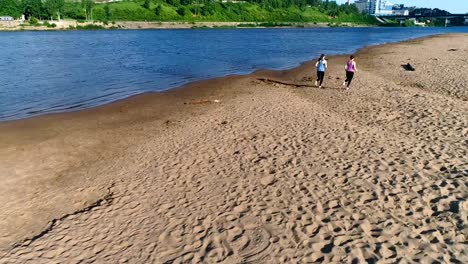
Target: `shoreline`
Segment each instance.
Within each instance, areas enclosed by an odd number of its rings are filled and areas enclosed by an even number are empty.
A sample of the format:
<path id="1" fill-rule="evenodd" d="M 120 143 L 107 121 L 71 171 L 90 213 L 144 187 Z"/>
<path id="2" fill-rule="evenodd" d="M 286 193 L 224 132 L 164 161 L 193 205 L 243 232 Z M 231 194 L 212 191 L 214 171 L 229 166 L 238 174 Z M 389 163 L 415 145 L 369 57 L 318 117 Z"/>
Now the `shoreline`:
<path id="1" fill-rule="evenodd" d="M 265 73 L 274 75 L 276 73 L 282 73 L 297 70 L 304 67 L 309 67 L 314 61 L 303 61 L 297 66 L 289 69 L 277 70 L 263 69 L 259 69 L 247 74 L 232 74 L 191 82 L 175 87 L 158 91 L 152 91 L 140 93 L 127 97 L 106 103 L 82 109 L 68 111 L 47 113 L 28 117 L 8 120 L 0 120 L 0 125 L 4 124 L 24 121 L 45 116 L 52 116 L 64 114 L 77 113 L 102 107 L 116 103 L 121 103 L 126 100 L 132 100 L 137 97 L 148 95 L 166 94 L 176 90 L 189 89 L 189 87 L 196 87 L 205 85 L 209 85 L 212 80 L 216 82 L 221 81 L 225 78 L 231 79 L 232 78 L 246 78 L 255 76 L 259 73 Z M 458 33 L 442 33 L 428 36 L 409 39 L 402 41 L 386 43 L 368 46 L 364 46 L 356 50 L 355 55 L 363 51 L 375 47 L 415 41 L 422 40 L 429 38 L 447 35 L 456 34 Z M 333 58 L 350 56 L 348 54 L 337 54 L 329 56 Z"/>
<path id="2" fill-rule="evenodd" d="M 35 256 L 34 246 L 61 236 L 60 230 L 81 232 L 77 223 L 89 223 L 98 213 L 119 212 L 114 221 L 126 214 L 121 212 L 128 204 L 141 220 L 147 213 L 143 208 L 153 208 L 152 212 L 170 222 L 171 216 L 188 211 L 191 218 L 198 200 L 213 206 L 208 198 L 219 199 L 228 193 L 222 186 L 235 186 L 232 207 L 216 210 L 234 212 L 234 220 L 219 220 L 221 225 L 239 221 L 243 236 L 260 236 L 276 247 L 277 227 L 275 214 L 254 221 L 257 208 L 263 206 L 254 202 L 258 189 L 265 190 L 263 203 L 275 202 L 266 207 L 281 211 L 274 187 L 281 191 L 285 201 L 293 201 L 294 195 L 290 191 L 312 188 L 306 182 L 327 191 L 317 195 L 327 200 L 316 202 L 317 197 L 307 196 L 300 199 L 312 199 L 304 208 L 312 206 L 315 219 L 309 224 L 320 225 L 323 219 L 331 216 L 331 224 L 347 230 L 327 212 L 340 213 L 338 208 L 349 206 L 345 201 L 334 202 L 340 195 L 363 206 L 362 210 L 352 209 L 353 219 L 363 225 L 361 233 L 376 237 L 379 217 L 367 210 L 366 204 L 377 201 L 383 204 L 383 196 L 363 190 L 364 194 L 377 197 L 370 199 L 358 195 L 348 197 L 353 188 L 341 175 L 342 171 L 360 187 L 372 183 L 351 175 L 363 173 L 362 161 L 368 169 L 373 167 L 372 157 L 354 156 L 358 153 L 374 153 L 386 148 L 379 156 L 386 162 L 375 166 L 391 166 L 407 175 L 420 163 L 412 164 L 410 157 L 430 160 L 424 172 L 434 176 L 419 178 L 424 189 L 435 182 L 431 180 L 443 165 L 463 166 L 467 162 L 460 151 L 462 131 L 455 130 L 465 122 L 463 100 L 467 98 L 463 82 L 450 85 L 461 88 L 458 94 L 438 89 L 425 74 L 420 75 L 426 50 L 434 50 L 424 42 L 437 43 L 439 49 L 444 41 L 450 44 L 440 50 L 446 56 L 455 56 L 464 50 L 454 39 L 463 39 L 468 34 L 444 34 L 363 48 L 356 52 L 360 69 L 350 95 L 336 89 L 342 81 L 342 65 L 347 56 L 330 56 L 325 90 L 312 89 L 313 61 L 306 62 L 293 69 L 280 71 L 259 71 L 243 76 L 229 76 L 196 82 L 163 92 L 145 93 L 104 105 L 75 112 L 52 114 L 1 123 L 0 158 L 5 162 L 0 174 L 5 182 L 0 199 L 7 224 L 0 227 L 4 236 L 0 238 L 0 250 L 14 243 L 20 245 L 5 253 L 7 260 L 26 250 L 20 259 L 27 261 L 28 256 Z M 412 166 L 389 164 L 400 151 L 399 141 L 415 148 L 416 156 L 399 157 Z M 407 49 L 422 52 L 415 55 L 404 54 L 401 64 L 409 60 L 418 69 L 414 74 L 401 72 L 400 61 L 394 57 Z M 425 138 L 418 135 L 421 131 L 433 141 L 430 147 L 442 153 L 441 161 L 430 159 L 425 146 L 416 145 Z M 163 244 L 158 246 L 156 260 L 178 259 Z M 391 188 L 376 186 L 384 191 L 398 190 L 407 195 L 412 192 L 404 189 L 406 177 L 392 180 L 402 184 Z M 336 192 L 329 186 L 320 186 L 323 172 L 336 187 L 344 185 L 348 191 Z M 276 227 L 255 234 L 253 230 L 265 230 L 263 224 L 252 230 L 247 226 L 262 222 Z M 388 209 L 402 220 L 420 216 L 403 216 L 397 207 Z M 388 64 L 383 73 L 376 72 L 375 65 L 384 60 Z M 286 188 L 280 187 L 292 179 L 303 183 Z M 452 190 L 451 199 L 464 187 L 460 184 Z M 330 261 L 339 254 L 334 251 L 333 255 L 318 256 Z M 50 230 L 34 239 L 23 241 L 46 229 Z M 384 175 L 380 182 L 389 176 L 384 168 L 375 172 Z M 187 200 L 188 207 L 169 204 Z M 172 251 L 184 248 L 167 242 Z M 139 225 L 128 230 L 145 230 L 146 225 Z M 151 237 L 164 240 L 164 233 L 157 233 Z M 399 230 L 410 231 L 398 223 L 392 223 Z M 425 121 L 429 117 L 442 122 L 440 130 L 432 119 Z M 93 209 L 82 215 L 80 210 L 89 206 Z M 368 216 L 355 216 L 355 212 L 369 212 Z M 140 204 L 149 203 L 144 206 L 131 204 L 137 197 Z M 423 197 L 433 197 L 429 187 Z M 446 110 L 441 119 L 437 119 L 439 111 Z M 360 142 L 368 144 L 370 151 L 363 148 Z M 300 205 L 292 203 L 285 208 L 295 208 Z M 410 125 L 419 125 L 413 134 Z M 448 178 L 449 187 L 457 178 Z M 444 150 L 442 143 L 450 145 L 449 150 Z M 325 226 L 321 230 L 339 230 Z M 161 226 L 151 226 L 152 233 Z M 341 151 L 352 148 L 352 154 Z M 231 199 L 223 204 L 231 207 Z M 144 192 L 140 193 L 139 185 L 144 186 Z M 204 216 L 200 219 L 211 219 L 216 217 Z M 327 146 L 320 142 L 326 138 Z M 429 104 L 431 109 L 421 108 Z M 310 164 L 326 164 L 314 167 Z M 198 194 L 192 194 L 192 186 Z M 202 214 L 210 214 L 199 208 Z M 21 198 L 18 189 L 25 195 Z M 227 255 L 232 263 L 237 262 Z"/>
<path id="3" fill-rule="evenodd" d="M 23 22 L 15 21 L 8 23 L 0 24 L 0 31 L 58 31 L 84 29 L 111 29 L 133 30 L 146 29 L 207 29 L 230 28 L 242 29 L 257 28 L 287 28 L 342 27 L 376 27 L 376 25 L 365 25 L 350 23 L 316 22 L 206 22 L 198 21 L 194 22 L 184 21 L 156 21 L 152 22 L 144 21 L 116 21 L 111 23 L 95 22 L 82 22 L 66 20 L 60 21 L 46 21 L 51 24 L 54 23 L 56 27 L 20 25 Z"/>

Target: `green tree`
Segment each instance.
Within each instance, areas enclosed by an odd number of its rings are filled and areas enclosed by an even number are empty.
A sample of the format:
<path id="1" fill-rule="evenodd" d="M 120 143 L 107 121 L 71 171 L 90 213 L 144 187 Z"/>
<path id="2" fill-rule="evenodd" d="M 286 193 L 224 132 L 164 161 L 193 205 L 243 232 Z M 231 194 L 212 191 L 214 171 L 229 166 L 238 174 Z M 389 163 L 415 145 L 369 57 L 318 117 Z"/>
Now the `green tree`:
<path id="1" fill-rule="evenodd" d="M 161 17 L 162 13 L 162 5 L 160 4 L 158 4 L 155 9 L 154 11 L 156 16 L 159 17 Z"/>
<path id="2" fill-rule="evenodd" d="M 63 14 L 64 17 L 81 20 L 87 19 L 86 18 L 85 10 L 82 7 L 80 3 L 66 1 L 65 4 Z"/>
<path id="3" fill-rule="evenodd" d="M 414 20 L 405 20 L 403 26 L 408 27 L 414 27 L 416 25 Z"/>
<path id="4" fill-rule="evenodd" d="M 180 0 L 165 0 L 166 3 L 171 5 L 174 6 L 180 6 Z"/>
<path id="5" fill-rule="evenodd" d="M 190 9 L 185 6 L 181 6 L 177 9 L 177 13 L 181 16 L 187 16 L 191 14 Z"/>
<path id="6" fill-rule="evenodd" d="M 88 20 L 93 20 L 93 16 L 92 12 L 94 4 L 94 1 L 92 0 L 82 0 L 82 5 L 85 10 L 86 18 Z"/>
<path id="7" fill-rule="evenodd" d="M 207 3 L 201 7 L 201 15 L 204 16 L 208 16 L 213 15 L 216 11 L 216 4 L 211 3 Z"/>
<path id="8" fill-rule="evenodd" d="M 109 4 L 106 4 L 104 7 L 105 16 L 107 21 L 111 20 L 112 18 L 112 14 L 110 9 Z"/>
<path id="9" fill-rule="evenodd" d="M 145 0 L 143 6 L 145 9 L 150 9 L 150 0 Z"/>
<path id="10" fill-rule="evenodd" d="M 24 0 L 23 3 L 23 13 L 27 19 L 32 18 L 30 17 L 42 18 L 42 9 L 43 11 L 42 1 L 40 0 Z"/>
<path id="11" fill-rule="evenodd" d="M 51 20 L 55 14 L 56 16 L 57 14 L 57 19 L 60 20 L 61 18 L 61 13 L 63 12 L 64 4 L 64 0 L 46 0 L 44 4 L 46 9 L 51 17 Z"/>
<path id="12" fill-rule="evenodd" d="M 311 6 L 317 7 L 321 5 L 322 1 L 320 0 L 307 0 L 306 3 Z"/>
<path id="13" fill-rule="evenodd" d="M 18 4 L 15 0 L 0 0 L 0 15 L 13 16 L 11 17 L 17 18 L 21 16 L 21 12 L 20 8 Z"/>

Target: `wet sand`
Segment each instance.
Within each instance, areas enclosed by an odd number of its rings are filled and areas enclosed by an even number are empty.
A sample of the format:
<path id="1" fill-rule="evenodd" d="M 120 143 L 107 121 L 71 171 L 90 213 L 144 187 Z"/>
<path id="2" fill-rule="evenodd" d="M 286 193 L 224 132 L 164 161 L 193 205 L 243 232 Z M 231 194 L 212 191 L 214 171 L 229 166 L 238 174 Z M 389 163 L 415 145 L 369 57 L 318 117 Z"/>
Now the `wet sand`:
<path id="1" fill-rule="evenodd" d="M 466 230 L 468 206 L 466 181 L 468 174 L 468 34 L 438 36 L 366 48 L 357 53 L 358 72 L 349 93 L 340 88 L 344 75 L 345 55 L 331 58 L 323 90 L 313 87 L 314 63 L 310 62 L 292 70 L 275 72 L 263 71 L 247 76 L 233 76 L 200 82 L 163 93 L 144 94 L 97 108 L 71 113 L 48 115 L 20 121 L 0 123 L 0 258 L 0 263 L 114 263 L 118 262 L 139 263 L 286 263 L 375 261 L 379 263 L 410 262 L 467 262 Z M 401 66 L 409 62 L 416 71 L 407 71 Z"/>

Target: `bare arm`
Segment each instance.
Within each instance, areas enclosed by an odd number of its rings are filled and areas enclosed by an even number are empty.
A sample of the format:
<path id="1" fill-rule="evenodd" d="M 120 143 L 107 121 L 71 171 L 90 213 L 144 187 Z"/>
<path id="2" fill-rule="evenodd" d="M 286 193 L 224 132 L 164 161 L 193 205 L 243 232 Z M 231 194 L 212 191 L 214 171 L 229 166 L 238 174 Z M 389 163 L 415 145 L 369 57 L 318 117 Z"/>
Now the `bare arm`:
<path id="1" fill-rule="evenodd" d="M 354 63 L 354 68 L 357 73 L 358 70 L 356 64 L 356 62 L 352 62 Z"/>
<path id="2" fill-rule="evenodd" d="M 318 60 L 315 65 L 315 67 L 317 67 L 319 62 Z"/>
<path id="3" fill-rule="evenodd" d="M 328 67 L 326 59 L 324 62 L 325 69 L 329 68 Z"/>

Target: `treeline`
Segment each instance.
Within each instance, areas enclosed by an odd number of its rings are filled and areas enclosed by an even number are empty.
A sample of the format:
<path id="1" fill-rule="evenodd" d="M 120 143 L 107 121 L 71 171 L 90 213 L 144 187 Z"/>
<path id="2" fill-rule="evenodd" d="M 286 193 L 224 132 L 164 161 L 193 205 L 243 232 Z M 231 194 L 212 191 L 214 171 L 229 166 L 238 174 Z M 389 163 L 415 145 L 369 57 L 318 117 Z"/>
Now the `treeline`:
<path id="1" fill-rule="evenodd" d="M 411 9 L 409 13 L 411 16 L 415 15 L 424 17 L 423 18 L 419 20 L 425 21 L 427 25 L 434 26 L 445 26 L 445 18 L 434 18 L 431 16 L 444 15 L 450 15 L 451 13 L 445 10 L 437 9 L 439 8 L 430 9 L 432 8 L 414 8 L 416 9 Z M 463 17 L 457 17 L 455 18 L 451 18 L 450 21 L 450 25 L 455 26 L 461 26 L 465 25 L 465 18 Z"/>
<path id="2" fill-rule="evenodd" d="M 90 0 L 83 0 L 80 2 L 67 2 L 64 0 L 0 0 L 0 16 L 10 16 L 16 18 L 18 18 L 24 15 L 26 19 L 34 18 L 41 19 L 58 19 L 79 17 L 85 19 L 89 18 L 92 13 L 92 8 L 94 5 L 94 1 Z"/>
<path id="3" fill-rule="evenodd" d="M 414 8 L 416 9 L 411 9 L 409 13 L 411 16 L 416 15 L 423 16 L 442 15 L 450 15 L 450 12 L 436 8 L 433 9 L 429 8 Z"/>
<path id="4" fill-rule="evenodd" d="M 118 20 L 135 21 L 223 21 L 268 22 L 317 22 L 340 23 L 349 22 L 359 24 L 375 24 L 375 18 L 359 13 L 355 5 L 338 5 L 335 1 L 307 0 L 252 0 L 225 2 L 210 0 L 144 0 L 126 1 L 104 4 L 96 4 L 91 0 L 83 0 L 79 2 L 72 2 L 61 0 L 0 0 L 0 15 L 8 15 L 16 18 L 24 14 L 26 18 L 51 19 L 61 19 L 65 18 L 81 20 L 114 21 Z"/>

